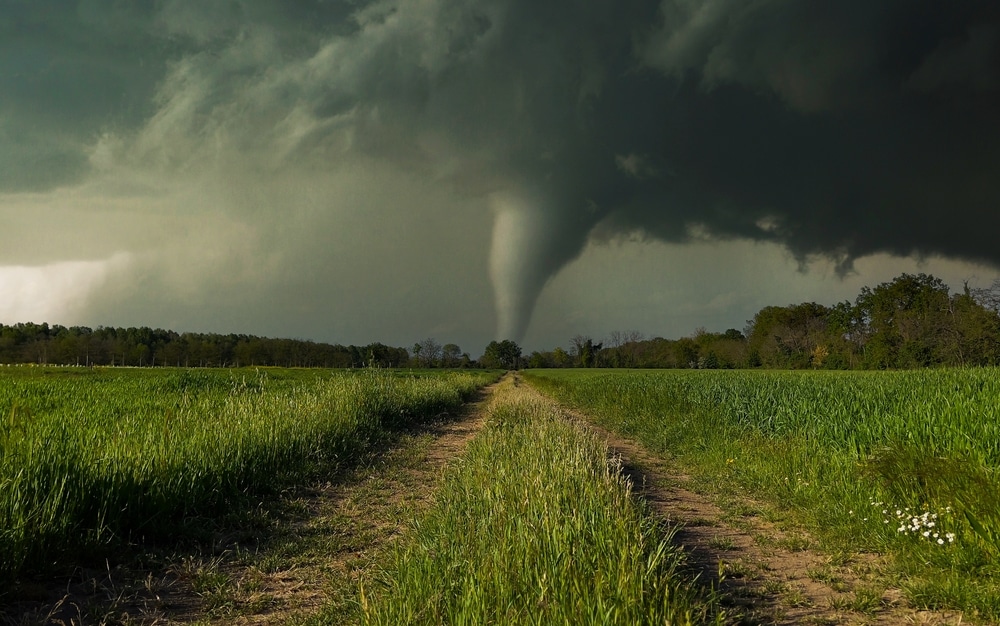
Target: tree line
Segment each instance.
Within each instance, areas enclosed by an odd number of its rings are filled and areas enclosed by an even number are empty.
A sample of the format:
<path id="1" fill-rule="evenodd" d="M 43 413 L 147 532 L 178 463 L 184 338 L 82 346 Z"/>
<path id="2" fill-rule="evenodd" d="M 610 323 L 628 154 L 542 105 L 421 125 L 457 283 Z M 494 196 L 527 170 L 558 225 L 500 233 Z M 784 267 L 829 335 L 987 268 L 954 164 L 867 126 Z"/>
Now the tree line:
<path id="1" fill-rule="evenodd" d="M 613 333 L 599 343 L 586 336 L 574 336 L 568 351 L 560 347 L 548 352 L 533 352 L 526 360 L 527 367 L 597 367 L 684 368 L 879 369 L 948 366 L 1000 366 L 1000 280 L 987 289 L 964 288 L 960 293 L 951 293 L 949 287 L 936 277 L 922 273 L 917 275 L 903 274 L 889 282 L 863 288 L 855 300 L 827 306 L 813 302 L 762 308 L 742 330 L 730 329 L 723 332 L 696 331 L 692 336 L 674 340 L 644 337 L 636 331 Z"/>
<path id="2" fill-rule="evenodd" d="M 882 369 L 945 366 L 1000 366 L 1000 279 L 984 290 L 966 288 L 955 294 L 940 279 L 923 273 L 915 275 L 905 274 L 873 288 L 864 287 L 856 299 L 828 306 L 812 302 L 763 308 L 742 328 L 710 333 L 702 328 L 681 339 L 647 338 L 637 331 L 616 331 L 599 341 L 584 335 L 573 336 L 568 349 L 558 347 L 550 351 L 536 351 L 525 357 L 514 340 L 491 341 L 478 361 L 452 343 L 442 345 L 430 337 L 414 344 L 411 350 L 374 343 L 363 346 L 348 346 L 293 339 L 276 339 L 240 334 L 186 333 L 146 328 L 73 327 L 28 323 L 0 326 L 0 364 L 31 363 L 56 365 L 221 367 L 262 366 L 347 368 L 355 367 L 534 368 L 573 367 L 678 368 Z"/>
<path id="3" fill-rule="evenodd" d="M 521 356 L 522 351 L 519 345 L 512 340 L 492 341 L 487 345 L 482 356 L 477 360 L 472 360 L 469 354 L 462 351 L 458 345 L 451 343 L 442 345 L 433 338 L 428 338 L 414 344 L 412 351 L 411 365 L 427 368 L 441 367 L 448 368 L 456 368 L 479 367 L 490 369 L 518 369 L 522 364 Z"/>
<path id="4" fill-rule="evenodd" d="M 371 366 L 388 367 L 401 367 L 409 364 L 410 356 L 406 349 L 375 343 L 364 346 L 348 346 L 293 339 L 276 339 L 243 334 L 179 333 L 168 330 L 147 328 L 71 327 L 30 323 L 20 323 L 12 325 L 0 325 L 0 364 L 25 363 L 91 366 L 129 366 L 228 367 L 251 366 L 316 367 L 342 368 Z"/>

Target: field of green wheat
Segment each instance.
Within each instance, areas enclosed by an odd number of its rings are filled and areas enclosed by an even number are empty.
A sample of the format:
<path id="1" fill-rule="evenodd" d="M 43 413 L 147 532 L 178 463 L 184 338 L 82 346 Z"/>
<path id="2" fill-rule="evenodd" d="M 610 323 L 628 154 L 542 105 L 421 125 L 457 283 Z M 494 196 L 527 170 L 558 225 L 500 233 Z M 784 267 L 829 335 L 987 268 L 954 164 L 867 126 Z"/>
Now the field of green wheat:
<path id="1" fill-rule="evenodd" d="M 1000 619 L 1000 479 L 1000 371 L 993 368 L 886 372 L 624 371 L 531 371 L 525 377 L 541 390 L 583 411 L 614 431 L 638 439 L 651 449 L 676 462 L 710 488 L 741 492 L 766 501 L 813 529 L 831 551 L 854 550 L 888 554 L 894 559 L 896 582 L 917 606 L 960 609 L 990 619 Z"/>
<path id="2" fill-rule="evenodd" d="M 498 376 L 488 373 L 453 373 L 422 375 L 372 370 L 335 372 L 315 370 L 162 370 L 6 368 L 0 372 L 0 580 L 13 578 L 42 564 L 62 563 L 102 556 L 123 544 L 175 534 L 187 519 L 215 515 L 251 497 L 303 481 L 318 471 L 334 471 L 387 431 L 455 409 L 477 388 Z"/>

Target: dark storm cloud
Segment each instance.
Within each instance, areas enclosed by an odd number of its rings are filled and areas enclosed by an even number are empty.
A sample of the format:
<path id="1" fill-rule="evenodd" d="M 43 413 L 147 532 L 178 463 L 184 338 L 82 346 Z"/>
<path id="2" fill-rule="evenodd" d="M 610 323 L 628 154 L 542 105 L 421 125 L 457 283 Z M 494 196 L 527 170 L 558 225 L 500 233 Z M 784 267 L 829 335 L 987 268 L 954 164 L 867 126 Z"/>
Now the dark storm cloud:
<path id="1" fill-rule="evenodd" d="M 1000 36 L 1000 4 L 985 2 L 848 2 L 826 3 L 780 2 L 665 3 L 663 28 L 647 40 L 642 53 L 650 65 L 674 80 L 678 91 L 665 102 L 657 135 L 662 150 L 648 149 L 665 160 L 670 176 L 660 191 L 670 208 L 663 210 L 644 202 L 623 212 L 621 219 L 657 235 L 674 236 L 678 223 L 698 224 L 716 234 L 778 240 L 802 258 L 817 252 L 838 258 L 846 269 L 856 257 L 879 252 L 907 255 L 936 254 L 998 263 L 1000 254 L 990 234 L 1000 223 L 998 171 L 1000 164 Z"/>
<path id="2" fill-rule="evenodd" d="M 162 70 L 155 47 L 149 48 L 139 3 L 69 3 L 55 0 L 9 1 L 0 2 L 0 191 L 41 190 L 79 180 L 87 171 L 87 147 L 102 127 L 120 124 L 136 124 L 153 110 L 148 99 Z"/>
<path id="3" fill-rule="evenodd" d="M 379 43 L 356 100 L 362 107 L 379 106 L 394 113 L 403 131 L 394 137 L 420 141 L 419 133 L 433 131 L 445 137 L 455 181 L 478 184 L 495 194 L 499 217 L 494 242 L 494 277 L 501 306 L 501 332 L 521 336 L 536 296 L 549 277 L 576 254 L 597 225 L 604 236 L 628 230 L 676 242 L 699 236 L 751 238 L 781 242 L 803 261 L 817 254 L 835 258 L 845 272 L 859 256 L 883 252 L 906 256 L 938 254 L 997 264 L 1000 254 L 993 235 L 1000 224 L 1000 82 L 1000 5 L 988 2 L 846 2 L 667 0 L 661 4 L 630 2 L 421 3 L 429 21 Z M 393 154 L 401 143 L 390 140 L 368 146 Z M 413 159 L 426 159 L 427 150 L 416 150 Z"/>
<path id="4" fill-rule="evenodd" d="M 0 191 L 42 190 L 79 181 L 88 173 L 89 147 L 101 133 L 131 130 L 156 113 L 155 91 L 169 71 L 170 65 L 194 54 L 214 54 L 227 47 L 235 37 L 256 25 L 267 25 L 289 50 L 315 49 L 321 33 L 337 32 L 336 23 L 345 23 L 349 6 L 344 3 L 289 2 L 271 3 L 162 1 L 157 3 L 116 0 L 3 0 L 0 4 L 0 146 Z"/>
<path id="5" fill-rule="evenodd" d="M 39 189 L 81 179 L 91 171 L 143 170 L 148 176 L 212 175 L 265 185 L 291 172 L 317 177 L 363 159 L 416 173 L 470 199 L 469 207 L 493 206 L 495 225 L 490 263 L 502 336 L 523 337 L 538 295 L 551 276 L 580 253 L 588 239 L 640 235 L 676 242 L 705 237 L 765 240 L 783 244 L 803 262 L 817 254 L 835 259 L 845 272 L 858 257 L 881 252 L 903 255 L 938 255 L 1000 264 L 994 233 L 1000 228 L 1000 5 L 991 1 L 616 0 L 415 0 L 259 2 L 9 2 L 0 11 L 0 139 L 0 189 Z M 421 210 L 419 200 L 400 198 L 400 210 Z M 258 210 L 287 213 L 295 200 Z"/>

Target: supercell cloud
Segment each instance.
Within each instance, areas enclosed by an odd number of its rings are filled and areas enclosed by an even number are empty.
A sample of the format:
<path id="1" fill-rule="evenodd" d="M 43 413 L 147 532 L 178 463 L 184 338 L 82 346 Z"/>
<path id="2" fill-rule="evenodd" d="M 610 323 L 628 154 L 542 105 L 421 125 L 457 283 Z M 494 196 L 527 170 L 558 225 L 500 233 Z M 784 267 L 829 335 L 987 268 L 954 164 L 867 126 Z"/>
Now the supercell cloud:
<path id="1" fill-rule="evenodd" d="M 1000 266 L 1000 140 L 1000 5 L 990 1 L 614 0 L 448 0 L 155 2 L 0 0 L 0 235 L 0 267 L 94 267 L 87 304 L 76 308 L 81 320 L 202 327 L 363 342 L 437 336 L 524 338 L 538 297 L 548 282 L 589 244 L 625 237 L 682 243 L 695 239 L 767 241 L 785 247 L 804 265 L 823 257 L 848 273 L 857 259 L 881 253 L 922 258 L 934 255 Z"/>

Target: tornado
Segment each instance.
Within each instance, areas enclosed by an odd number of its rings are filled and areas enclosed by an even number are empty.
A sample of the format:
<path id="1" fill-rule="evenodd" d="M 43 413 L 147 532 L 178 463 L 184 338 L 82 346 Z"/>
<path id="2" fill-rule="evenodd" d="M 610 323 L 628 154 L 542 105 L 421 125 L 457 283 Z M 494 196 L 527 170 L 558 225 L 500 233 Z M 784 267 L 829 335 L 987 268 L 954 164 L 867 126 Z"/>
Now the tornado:
<path id="1" fill-rule="evenodd" d="M 489 265 L 489 272 L 494 291 L 497 320 L 496 337 L 500 340 L 509 339 L 519 342 L 523 340 L 529 326 L 536 301 L 547 283 L 561 267 L 579 253 L 583 239 L 576 232 L 572 224 L 541 195 L 520 190 L 495 193 L 490 198 L 494 219 Z"/>

